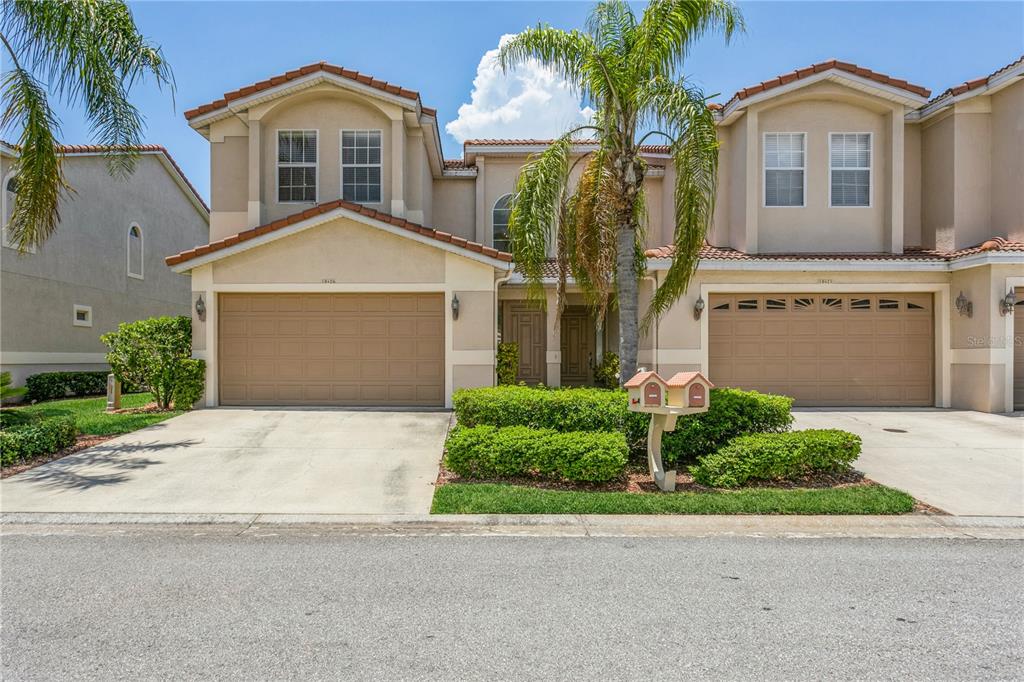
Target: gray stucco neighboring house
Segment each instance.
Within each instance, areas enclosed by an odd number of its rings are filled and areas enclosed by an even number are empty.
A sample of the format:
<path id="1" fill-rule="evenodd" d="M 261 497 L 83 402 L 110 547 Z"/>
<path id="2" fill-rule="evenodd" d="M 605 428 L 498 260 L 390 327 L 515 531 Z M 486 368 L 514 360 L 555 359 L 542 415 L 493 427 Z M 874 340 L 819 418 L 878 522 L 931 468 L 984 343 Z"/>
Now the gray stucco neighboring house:
<path id="1" fill-rule="evenodd" d="M 159 315 L 188 315 L 190 311 L 190 277 L 173 272 L 164 262 L 164 257 L 207 240 L 209 208 L 164 148 L 154 145 L 143 145 L 134 174 L 125 179 L 113 178 L 108 171 L 101 146 L 64 146 L 64 175 L 74 191 L 60 203 L 60 224 L 55 234 L 34 252 L 20 254 L 10 246 L 4 230 L 0 252 L 0 366 L 11 373 L 15 385 L 22 385 L 28 375 L 46 371 L 106 369 L 105 347 L 98 338 L 121 323 Z M 18 151 L 14 145 L 0 143 L 3 225 L 7 225 L 15 198 Z"/>

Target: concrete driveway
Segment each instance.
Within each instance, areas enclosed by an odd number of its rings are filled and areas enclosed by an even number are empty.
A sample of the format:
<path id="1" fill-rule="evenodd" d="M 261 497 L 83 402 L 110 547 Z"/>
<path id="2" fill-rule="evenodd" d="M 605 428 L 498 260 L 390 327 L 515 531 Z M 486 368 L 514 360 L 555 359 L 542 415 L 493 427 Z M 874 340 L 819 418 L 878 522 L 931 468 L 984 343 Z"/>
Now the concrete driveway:
<path id="1" fill-rule="evenodd" d="M 449 419 L 448 412 L 311 409 L 222 409 L 194 411 L 12 477 L 0 483 L 0 508 L 5 512 L 235 513 L 428 513 Z"/>
<path id="2" fill-rule="evenodd" d="M 803 408 L 794 411 L 794 429 L 839 428 L 858 434 L 863 438 L 863 453 L 854 466 L 879 483 L 904 490 L 922 501 L 956 515 L 979 516 L 1024 516 L 1024 414 L 1004 415 L 941 409 L 823 409 Z"/>

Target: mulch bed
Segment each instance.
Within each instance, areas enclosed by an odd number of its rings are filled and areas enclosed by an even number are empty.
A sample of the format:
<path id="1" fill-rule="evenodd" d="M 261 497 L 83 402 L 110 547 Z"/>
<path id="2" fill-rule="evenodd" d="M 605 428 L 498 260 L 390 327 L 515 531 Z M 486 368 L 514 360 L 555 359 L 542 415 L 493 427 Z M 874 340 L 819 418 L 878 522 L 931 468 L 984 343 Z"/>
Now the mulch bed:
<path id="1" fill-rule="evenodd" d="M 67 456 L 117 437 L 116 435 L 79 435 L 73 445 L 51 454 L 35 458 L 27 462 L 23 462 L 0 469 L 0 479 L 4 479 L 44 464 Z"/>

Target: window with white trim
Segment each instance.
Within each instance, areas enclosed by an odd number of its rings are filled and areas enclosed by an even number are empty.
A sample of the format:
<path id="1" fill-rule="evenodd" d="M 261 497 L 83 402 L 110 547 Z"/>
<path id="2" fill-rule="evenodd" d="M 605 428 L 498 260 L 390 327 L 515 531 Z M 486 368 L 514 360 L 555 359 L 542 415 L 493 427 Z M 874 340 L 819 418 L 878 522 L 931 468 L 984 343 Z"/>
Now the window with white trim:
<path id="1" fill-rule="evenodd" d="M 140 279 L 144 279 L 144 246 L 142 230 L 138 224 L 133 223 L 129 228 L 127 236 L 127 273 L 129 277 Z"/>
<path id="2" fill-rule="evenodd" d="M 512 194 L 506 194 L 499 198 L 495 203 L 492 212 L 493 242 L 493 247 L 501 251 L 510 252 L 510 241 L 508 233 L 509 218 L 511 213 L 513 196 Z"/>
<path id="3" fill-rule="evenodd" d="M 804 207 L 805 165 L 805 133 L 765 133 L 764 138 L 764 206 L 769 207 Z"/>
<path id="4" fill-rule="evenodd" d="M 278 203 L 312 203 L 317 201 L 317 177 L 318 173 L 317 130 L 278 130 L 278 156 L 277 167 Z"/>
<path id="5" fill-rule="evenodd" d="M 342 196 L 344 200 L 360 203 L 380 203 L 382 191 L 381 183 L 382 167 L 381 159 L 382 153 L 382 132 L 378 130 L 342 130 L 341 135 L 342 181 Z"/>
<path id="6" fill-rule="evenodd" d="M 870 207 L 871 191 L 871 133 L 831 133 L 830 138 L 830 207 Z"/>
<path id="7" fill-rule="evenodd" d="M 91 306 L 77 304 L 73 304 L 73 326 L 89 327 L 93 327 L 92 310 Z"/>

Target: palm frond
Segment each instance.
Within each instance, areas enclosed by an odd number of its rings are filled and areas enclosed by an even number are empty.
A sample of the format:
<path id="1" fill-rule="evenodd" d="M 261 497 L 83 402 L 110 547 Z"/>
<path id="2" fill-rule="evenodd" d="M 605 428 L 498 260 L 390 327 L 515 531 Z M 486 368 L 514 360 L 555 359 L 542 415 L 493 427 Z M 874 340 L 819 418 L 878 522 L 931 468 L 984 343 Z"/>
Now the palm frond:
<path id="1" fill-rule="evenodd" d="M 17 122 L 23 125 L 18 144 L 20 148 L 17 166 L 17 187 L 13 211 L 7 227 L 8 239 L 23 253 L 29 249 L 40 245 L 53 233 L 59 222 L 59 199 L 70 190 L 64 177 L 55 134 L 60 126 L 48 102 L 44 87 L 22 68 L 16 67 L 4 75 L 2 84 L 3 100 L 3 114 L 0 118 L 0 128 L 5 129 Z"/>
<path id="2" fill-rule="evenodd" d="M 500 47 L 498 57 L 500 66 L 506 71 L 531 59 L 536 59 L 551 68 L 580 92 L 585 99 L 590 96 L 586 65 L 587 61 L 595 51 L 594 43 L 588 35 L 578 31 L 563 31 L 547 25 L 539 24 L 537 26 L 525 29 Z"/>
<path id="3" fill-rule="evenodd" d="M 742 14 L 736 5 L 729 0 L 652 0 L 645 10 L 635 32 L 636 37 L 632 64 L 635 70 L 634 77 L 640 81 L 660 75 L 671 79 L 675 77 L 676 70 L 698 39 L 709 33 L 721 33 L 728 42 L 734 33 L 744 31 L 744 22 Z"/>
<path id="4" fill-rule="evenodd" d="M 602 147 L 588 158 L 575 189 L 567 199 L 564 219 L 560 227 L 566 234 L 564 248 L 566 252 L 565 260 L 572 275 L 582 292 L 588 305 L 599 310 L 602 318 L 614 289 L 616 255 L 617 251 L 616 236 L 617 227 L 616 218 L 620 213 L 621 200 L 615 190 L 607 149 Z"/>

